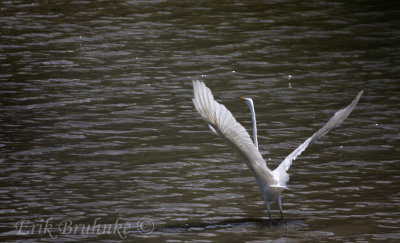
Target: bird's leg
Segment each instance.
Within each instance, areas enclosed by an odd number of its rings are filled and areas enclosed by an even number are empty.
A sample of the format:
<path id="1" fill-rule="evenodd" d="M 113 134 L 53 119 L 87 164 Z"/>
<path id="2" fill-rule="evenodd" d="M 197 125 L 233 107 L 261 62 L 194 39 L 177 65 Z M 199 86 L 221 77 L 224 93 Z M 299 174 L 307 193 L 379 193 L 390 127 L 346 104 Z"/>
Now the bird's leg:
<path id="1" fill-rule="evenodd" d="M 268 211 L 268 215 L 271 222 L 272 222 L 272 219 L 270 211 L 270 205 L 269 201 L 266 201 L 266 206 Z"/>
<path id="2" fill-rule="evenodd" d="M 284 221 L 284 217 L 282 209 L 281 196 L 279 195 L 277 199 L 277 203 L 281 214 L 282 219 L 281 217 L 282 221 Z"/>

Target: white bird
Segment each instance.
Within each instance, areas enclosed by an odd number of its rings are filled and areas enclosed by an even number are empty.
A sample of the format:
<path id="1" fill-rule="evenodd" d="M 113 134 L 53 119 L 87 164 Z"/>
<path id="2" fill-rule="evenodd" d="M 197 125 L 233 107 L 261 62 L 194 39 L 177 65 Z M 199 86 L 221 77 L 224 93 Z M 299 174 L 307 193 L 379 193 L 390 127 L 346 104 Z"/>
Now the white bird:
<path id="1" fill-rule="evenodd" d="M 254 107 L 253 101 L 249 98 L 241 98 L 249 107 L 252 115 L 253 127 L 253 142 L 244 127 L 235 119 L 230 111 L 223 105 L 215 101 L 210 89 L 202 82 L 198 81 L 193 81 L 193 85 L 194 95 L 193 102 L 197 111 L 208 124 L 211 130 L 221 138 L 237 152 L 255 176 L 256 182 L 265 202 L 268 212 L 269 219 L 272 221 L 270 210 L 270 202 L 277 202 L 281 214 L 282 220 L 284 219 L 281 201 L 281 192 L 285 189 L 287 189 L 286 184 L 290 178 L 287 172 L 294 160 L 311 144 L 337 126 L 345 120 L 356 106 L 363 92 L 362 89 L 348 106 L 336 112 L 324 126 L 310 137 L 289 155 L 284 160 L 276 169 L 272 171 L 267 167 L 266 163 L 258 149 L 256 122 Z"/>

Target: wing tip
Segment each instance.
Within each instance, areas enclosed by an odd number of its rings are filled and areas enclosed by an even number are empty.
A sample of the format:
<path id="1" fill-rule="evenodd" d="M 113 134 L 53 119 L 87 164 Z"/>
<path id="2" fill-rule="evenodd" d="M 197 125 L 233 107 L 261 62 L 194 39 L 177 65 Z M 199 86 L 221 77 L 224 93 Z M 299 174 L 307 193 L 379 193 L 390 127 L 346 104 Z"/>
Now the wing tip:
<path id="1" fill-rule="evenodd" d="M 356 97 L 357 102 L 363 94 L 364 92 L 364 90 L 363 89 L 359 91 Z"/>

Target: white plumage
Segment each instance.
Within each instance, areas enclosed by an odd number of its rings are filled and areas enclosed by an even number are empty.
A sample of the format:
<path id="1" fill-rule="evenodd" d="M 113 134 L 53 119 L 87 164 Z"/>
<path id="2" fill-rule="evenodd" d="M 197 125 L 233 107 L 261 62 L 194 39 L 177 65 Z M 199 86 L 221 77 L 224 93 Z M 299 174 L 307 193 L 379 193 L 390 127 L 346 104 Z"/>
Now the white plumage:
<path id="1" fill-rule="evenodd" d="M 220 137 L 238 153 L 246 164 L 252 171 L 255 177 L 259 189 L 263 197 L 268 211 L 269 217 L 271 220 L 270 207 L 270 202 L 275 201 L 277 202 L 283 219 L 282 209 L 280 195 L 283 190 L 286 189 L 286 184 L 289 179 L 287 172 L 294 160 L 311 144 L 344 121 L 355 107 L 363 92 L 364 91 L 360 91 L 352 103 L 345 108 L 340 110 L 319 130 L 309 138 L 295 150 L 273 171 L 268 168 L 264 159 L 258 150 L 256 132 L 253 134 L 254 138 L 254 144 L 245 129 L 241 124 L 237 122 L 230 111 L 223 105 L 215 101 L 210 89 L 202 82 L 198 81 L 193 81 L 194 98 L 193 101 L 196 109 L 207 123 L 212 131 Z M 256 131 L 255 114 L 252 100 L 248 98 L 242 98 L 249 107 L 253 118 L 253 131 Z"/>

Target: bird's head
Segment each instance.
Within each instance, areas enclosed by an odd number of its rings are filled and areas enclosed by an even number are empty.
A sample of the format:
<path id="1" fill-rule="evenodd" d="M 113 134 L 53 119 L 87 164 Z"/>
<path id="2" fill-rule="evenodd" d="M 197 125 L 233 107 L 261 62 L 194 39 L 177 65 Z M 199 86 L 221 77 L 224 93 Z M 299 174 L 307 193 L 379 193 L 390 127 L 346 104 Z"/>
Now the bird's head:
<path id="1" fill-rule="evenodd" d="M 251 98 L 239 97 L 240 99 L 241 100 L 245 103 L 250 107 L 254 106 L 253 105 L 253 100 Z"/>

